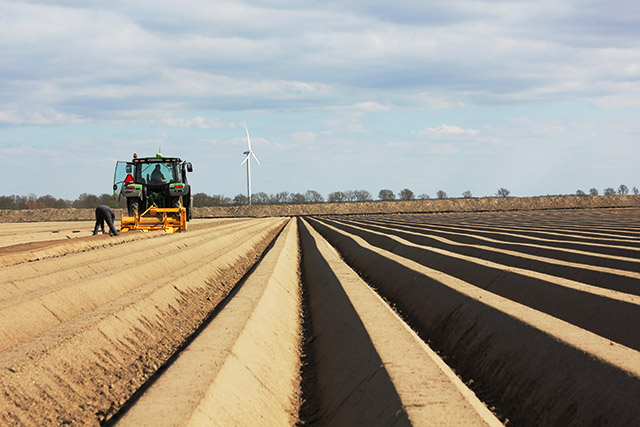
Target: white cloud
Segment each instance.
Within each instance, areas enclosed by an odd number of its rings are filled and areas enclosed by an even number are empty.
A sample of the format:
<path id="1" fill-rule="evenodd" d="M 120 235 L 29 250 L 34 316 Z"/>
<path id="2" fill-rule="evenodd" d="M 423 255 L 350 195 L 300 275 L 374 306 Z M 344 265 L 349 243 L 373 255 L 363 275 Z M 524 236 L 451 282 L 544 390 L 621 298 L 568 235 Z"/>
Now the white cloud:
<path id="1" fill-rule="evenodd" d="M 3 111 L 0 111 L 0 124 L 15 125 L 63 125 L 84 123 L 84 120 L 74 115 L 61 113 L 52 108 L 30 109 L 22 109 L 16 108 Z"/>
<path id="2" fill-rule="evenodd" d="M 292 135 L 292 140 L 296 143 L 308 144 L 316 141 L 319 135 L 319 133 L 309 132 L 294 132 Z"/>
<path id="3" fill-rule="evenodd" d="M 97 117 L 112 115 L 116 109 L 123 118 L 127 111 L 169 113 L 177 107 L 187 110 L 202 105 L 223 109 L 279 108 L 348 105 L 363 113 L 388 111 L 389 105 L 435 108 L 463 107 L 469 103 L 514 103 L 582 99 L 602 105 L 612 105 L 606 97 L 627 95 L 631 99 L 640 97 L 639 80 L 640 48 L 599 30 L 604 39 L 575 43 L 582 29 L 586 37 L 599 28 L 575 17 L 586 17 L 597 23 L 599 19 L 620 24 L 628 32 L 634 31 L 624 13 L 596 5 L 545 1 L 499 2 L 472 1 L 435 6 L 411 2 L 391 7 L 383 2 L 308 4 L 304 7 L 285 1 L 272 8 L 266 2 L 194 1 L 180 2 L 105 2 L 89 3 L 64 1 L 35 3 L 0 1 L 4 77 L 0 77 L 5 102 L 19 102 L 30 107 L 42 101 L 66 114 Z M 636 85 L 610 84 L 602 94 L 603 84 L 623 79 Z M 358 100 L 384 94 L 385 103 Z"/>
<path id="4" fill-rule="evenodd" d="M 218 118 L 212 117 L 195 116 L 195 117 L 188 119 L 182 118 L 170 117 L 157 121 L 161 124 L 173 127 L 184 128 L 190 128 L 209 129 L 230 127 L 231 125 Z"/>
<path id="5" fill-rule="evenodd" d="M 411 132 L 417 135 L 425 137 L 433 136 L 438 137 L 448 137 L 471 136 L 475 136 L 479 134 L 478 130 L 469 129 L 465 129 L 461 127 L 456 125 L 451 125 L 443 124 L 437 127 L 429 127 L 423 130 Z"/>
<path id="6" fill-rule="evenodd" d="M 447 156 L 452 155 L 456 155 L 460 153 L 460 149 L 453 144 L 449 143 L 430 143 L 427 148 L 429 153 L 433 155 L 445 155 Z"/>
<path id="7" fill-rule="evenodd" d="M 375 112 L 387 112 L 391 110 L 391 106 L 383 105 L 374 101 L 369 101 L 365 102 L 361 102 L 356 104 L 352 106 L 352 110 L 359 111 L 366 113 Z"/>

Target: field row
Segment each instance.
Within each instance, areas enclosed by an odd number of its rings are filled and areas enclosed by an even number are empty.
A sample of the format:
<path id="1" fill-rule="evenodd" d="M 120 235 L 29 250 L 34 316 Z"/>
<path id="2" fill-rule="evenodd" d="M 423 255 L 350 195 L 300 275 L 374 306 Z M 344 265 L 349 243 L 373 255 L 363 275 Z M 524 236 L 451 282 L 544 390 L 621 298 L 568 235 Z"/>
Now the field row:
<path id="1" fill-rule="evenodd" d="M 637 424 L 640 414 L 634 398 L 640 395 L 640 247 L 639 209 L 482 213 L 203 220 L 185 234 L 152 233 L 58 241 L 33 251 L 17 246 L 0 254 L 0 424 L 110 424 L 137 425 L 321 424 L 486 425 L 509 423 L 528 425 Z"/>

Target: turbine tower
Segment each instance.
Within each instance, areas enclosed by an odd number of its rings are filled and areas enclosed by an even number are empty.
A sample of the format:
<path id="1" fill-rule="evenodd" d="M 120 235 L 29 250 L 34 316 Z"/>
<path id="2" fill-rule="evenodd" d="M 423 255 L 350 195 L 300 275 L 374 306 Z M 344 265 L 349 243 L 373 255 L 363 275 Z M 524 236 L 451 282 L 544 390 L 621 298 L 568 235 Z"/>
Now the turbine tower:
<path id="1" fill-rule="evenodd" d="M 251 170 L 250 165 L 251 161 L 250 159 L 252 155 L 257 162 L 259 166 L 260 164 L 258 159 L 255 155 L 252 150 L 248 129 L 249 128 L 245 127 L 247 137 L 248 147 L 248 151 L 243 152 L 246 156 L 241 165 L 247 162 L 247 192 L 248 204 L 251 205 Z"/>

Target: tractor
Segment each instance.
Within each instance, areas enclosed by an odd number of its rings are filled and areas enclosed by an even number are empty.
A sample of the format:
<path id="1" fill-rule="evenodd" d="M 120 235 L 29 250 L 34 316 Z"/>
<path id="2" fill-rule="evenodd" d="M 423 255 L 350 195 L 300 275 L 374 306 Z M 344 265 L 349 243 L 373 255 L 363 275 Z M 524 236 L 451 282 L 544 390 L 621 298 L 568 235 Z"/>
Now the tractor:
<path id="1" fill-rule="evenodd" d="M 133 155 L 132 161 L 117 161 L 115 170 L 113 190 L 121 196 L 126 197 L 128 216 L 121 215 L 121 231 L 137 230 L 146 231 L 162 229 L 167 232 L 182 231 L 187 230 L 187 222 L 192 216 L 190 187 L 187 180 L 187 172 L 193 172 L 192 164 L 175 157 L 165 157 L 160 152 L 154 157 L 138 158 L 137 154 Z"/>

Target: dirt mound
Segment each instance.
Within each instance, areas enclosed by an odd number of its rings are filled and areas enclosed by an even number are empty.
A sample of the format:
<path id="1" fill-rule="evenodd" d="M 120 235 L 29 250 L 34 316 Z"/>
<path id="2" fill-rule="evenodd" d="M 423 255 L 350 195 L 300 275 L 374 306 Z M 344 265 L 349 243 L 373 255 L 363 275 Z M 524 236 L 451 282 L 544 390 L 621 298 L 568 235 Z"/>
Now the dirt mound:
<path id="1" fill-rule="evenodd" d="M 270 217 L 316 215 L 389 213 L 465 212 L 558 209 L 604 208 L 625 207 L 640 207 L 640 195 L 614 195 L 612 196 L 554 196 L 497 198 L 499 197 L 442 199 L 384 202 L 375 201 L 369 202 L 327 203 L 295 205 L 262 205 L 240 206 L 193 207 L 193 218 L 240 217 Z M 94 209 L 35 209 L 33 210 L 0 210 L 0 223 L 7 222 L 70 221 L 95 219 Z"/>
<path id="2" fill-rule="evenodd" d="M 455 212 L 501 211 L 524 210 L 557 209 L 603 208 L 616 207 L 640 207 L 640 196 L 547 196 L 543 197 L 502 198 L 491 197 L 485 198 L 422 200 L 409 201 L 377 202 L 329 203 L 298 205 L 276 205 L 262 206 L 258 205 L 230 207 L 205 207 L 194 210 L 197 216 L 204 217 L 245 216 L 254 217 L 277 216 L 324 215 L 353 214 L 402 213 Z"/>

